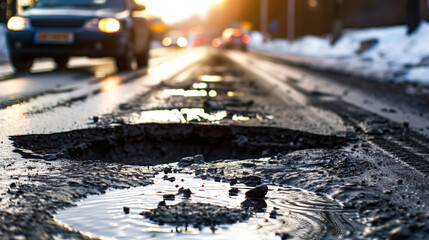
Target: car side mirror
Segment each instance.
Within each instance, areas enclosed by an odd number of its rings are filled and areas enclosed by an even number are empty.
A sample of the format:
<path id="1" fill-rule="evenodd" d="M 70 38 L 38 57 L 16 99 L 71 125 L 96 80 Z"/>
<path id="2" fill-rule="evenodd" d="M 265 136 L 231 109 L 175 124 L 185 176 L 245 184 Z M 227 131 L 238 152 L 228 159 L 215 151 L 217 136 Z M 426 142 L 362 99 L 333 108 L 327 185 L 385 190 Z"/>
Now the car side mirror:
<path id="1" fill-rule="evenodd" d="M 133 11 L 143 11 L 147 8 L 143 5 L 138 5 L 134 7 Z"/>

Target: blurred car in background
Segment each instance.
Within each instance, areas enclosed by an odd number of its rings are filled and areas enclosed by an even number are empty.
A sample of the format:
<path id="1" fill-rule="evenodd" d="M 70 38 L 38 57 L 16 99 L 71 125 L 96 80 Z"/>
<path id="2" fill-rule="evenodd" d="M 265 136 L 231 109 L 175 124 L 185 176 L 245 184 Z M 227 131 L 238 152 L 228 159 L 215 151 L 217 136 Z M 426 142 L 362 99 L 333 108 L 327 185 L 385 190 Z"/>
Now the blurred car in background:
<path id="1" fill-rule="evenodd" d="M 246 30 L 242 28 L 228 28 L 223 31 L 222 37 L 223 43 L 224 48 L 229 49 L 239 49 L 245 51 L 249 50 L 248 49 L 248 44 L 250 41 L 250 36 L 247 30 Z M 220 42 L 216 41 L 216 46 L 218 42 L 219 43 Z"/>
<path id="2" fill-rule="evenodd" d="M 162 41 L 163 46 L 166 47 L 175 47 L 184 48 L 188 46 L 188 40 L 185 32 L 183 31 L 177 30 L 175 31 L 171 31 L 167 32 L 163 40 Z"/>
<path id="3" fill-rule="evenodd" d="M 150 38 L 150 31 L 148 22 L 140 13 L 146 8 L 132 0 L 39 0 L 33 8 L 26 9 L 23 13 L 10 19 L 7 25 L 8 30 L 7 37 L 11 63 L 17 72 L 29 71 L 35 58 L 42 57 L 53 57 L 59 69 L 66 67 L 69 58 L 73 56 L 102 57 L 114 57 L 118 70 L 132 70 L 135 58 L 139 67 L 147 66 L 149 58 Z"/>

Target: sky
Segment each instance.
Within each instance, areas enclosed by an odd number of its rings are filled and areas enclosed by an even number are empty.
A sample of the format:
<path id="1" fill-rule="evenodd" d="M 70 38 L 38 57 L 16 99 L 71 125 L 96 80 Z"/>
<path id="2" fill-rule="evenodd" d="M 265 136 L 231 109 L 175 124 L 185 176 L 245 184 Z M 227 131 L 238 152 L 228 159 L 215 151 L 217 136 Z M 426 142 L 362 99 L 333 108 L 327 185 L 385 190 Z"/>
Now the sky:
<path id="1" fill-rule="evenodd" d="M 204 17 L 212 6 L 217 6 L 221 5 L 224 0 L 136 0 L 146 6 L 147 13 L 162 17 L 163 20 L 168 24 L 179 22 L 188 18 L 194 15 L 198 15 L 204 18 Z"/>

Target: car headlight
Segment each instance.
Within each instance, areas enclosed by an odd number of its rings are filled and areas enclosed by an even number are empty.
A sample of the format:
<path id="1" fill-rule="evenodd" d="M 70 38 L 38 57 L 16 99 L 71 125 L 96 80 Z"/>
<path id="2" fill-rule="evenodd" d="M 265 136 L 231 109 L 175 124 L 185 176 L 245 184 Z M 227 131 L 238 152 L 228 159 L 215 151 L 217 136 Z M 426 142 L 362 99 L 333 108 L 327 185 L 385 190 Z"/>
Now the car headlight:
<path id="1" fill-rule="evenodd" d="M 119 20 L 114 18 L 106 18 L 98 19 L 94 18 L 87 21 L 85 25 L 85 29 L 93 31 L 99 31 L 107 33 L 113 33 L 118 32 L 121 28 L 121 24 Z"/>
<path id="2" fill-rule="evenodd" d="M 171 46 L 172 42 L 171 38 L 167 37 L 163 39 L 162 42 L 163 46 L 167 47 Z"/>
<path id="3" fill-rule="evenodd" d="M 187 46 L 188 42 L 186 38 L 182 37 L 181 37 L 177 40 L 177 44 L 178 46 L 183 48 Z"/>
<path id="4" fill-rule="evenodd" d="M 7 24 L 7 28 L 10 30 L 15 31 L 19 31 L 28 30 L 30 27 L 30 22 L 28 18 L 26 18 L 18 16 L 13 16 L 15 17 L 10 18 Z"/>

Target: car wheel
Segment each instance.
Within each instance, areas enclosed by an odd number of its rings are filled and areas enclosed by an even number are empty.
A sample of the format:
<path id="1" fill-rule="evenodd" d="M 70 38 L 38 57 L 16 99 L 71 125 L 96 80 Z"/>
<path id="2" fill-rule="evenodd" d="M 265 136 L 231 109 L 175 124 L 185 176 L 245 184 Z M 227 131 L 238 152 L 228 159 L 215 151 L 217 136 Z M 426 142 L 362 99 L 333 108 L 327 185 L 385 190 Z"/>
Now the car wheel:
<path id="1" fill-rule="evenodd" d="M 24 73 L 29 71 L 31 68 L 33 64 L 34 60 L 34 58 L 32 57 L 20 55 L 12 55 L 10 59 L 12 65 L 16 72 L 20 73 Z"/>
<path id="2" fill-rule="evenodd" d="M 139 68 L 147 67 L 148 65 L 150 56 L 149 55 L 150 48 L 150 44 L 149 42 L 145 45 L 147 45 L 143 53 L 137 55 L 137 64 Z"/>
<path id="3" fill-rule="evenodd" d="M 115 61 L 118 71 L 128 71 L 133 70 L 133 62 L 135 54 L 134 51 L 134 46 L 133 42 L 129 41 L 128 44 L 128 45 L 124 53 L 123 54 L 116 57 L 115 56 Z"/>
<path id="4" fill-rule="evenodd" d="M 56 64 L 57 69 L 65 69 L 67 68 L 67 64 L 69 60 L 69 57 L 55 57 L 54 60 Z"/>

